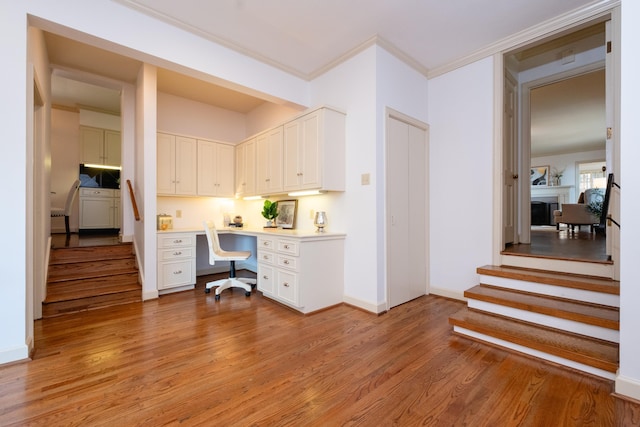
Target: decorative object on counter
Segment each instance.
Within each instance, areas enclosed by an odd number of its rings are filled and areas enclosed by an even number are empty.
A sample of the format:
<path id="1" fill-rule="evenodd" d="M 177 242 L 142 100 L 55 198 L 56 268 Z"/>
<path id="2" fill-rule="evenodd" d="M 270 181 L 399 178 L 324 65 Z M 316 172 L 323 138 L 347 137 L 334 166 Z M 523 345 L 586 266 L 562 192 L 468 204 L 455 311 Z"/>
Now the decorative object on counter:
<path id="1" fill-rule="evenodd" d="M 243 226 L 243 220 L 242 216 L 238 215 L 234 217 L 233 222 L 229 224 L 229 226 L 238 228 L 242 228 Z"/>
<path id="2" fill-rule="evenodd" d="M 278 206 L 277 209 L 278 213 L 276 221 L 276 226 L 287 229 L 291 229 L 295 228 L 295 223 L 297 207 L 297 200 L 283 200 L 278 202 Z"/>
<path id="3" fill-rule="evenodd" d="M 267 221 L 265 228 L 277 228 L 273 221 L 279 216 L 278 209 L 278 202 L 272 202 L 267 199 L 264 203 L 262 212 L 261 213 L 262 215 Z"/>
<path id="4" fill-rule="evenodd" d="M 157 215 L 157 229 L 160 230 L 164 230 L 171 229 L 173 228 L 172 223 L 172 216 L 165 214 L 161 214 Z"/>
<path id="5" fill-rule="evenodd" d="M 315 213 L 314 224 L 317 228 L 317 232 L 324 232 L 324 228 L 326 227 L 327 223 L 327 219 L 326 212 L 322 211 L 319 211 Z"/>
<path id="6" fill-rule="evenodd" d="M 553 177 L 552 184 L 554 186 L 560 186 L 561 184 L 561 179 L 563 175 L 564 171 L 564 169 L 560 170 L 560 171 L 556 168 L 552 168 L 552 179 Z"/>

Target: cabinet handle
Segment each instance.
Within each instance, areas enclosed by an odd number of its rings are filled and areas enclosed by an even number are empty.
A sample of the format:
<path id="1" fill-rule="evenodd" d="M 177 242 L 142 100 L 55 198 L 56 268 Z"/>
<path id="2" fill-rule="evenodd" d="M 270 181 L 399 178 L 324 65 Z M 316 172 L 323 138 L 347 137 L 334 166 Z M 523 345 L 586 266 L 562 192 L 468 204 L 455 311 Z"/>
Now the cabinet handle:
<path id="1" fill-rule="evenodd" d="M 285 244 L 284 247 L 284 249 L 290 249 L 290 246 L 287 244 Z"/>
<path id="2" fill-rule="evenodd" d="M 265 246 L 269 246 L 270 244 L 270 242 L 266 241 L 264 241 L 263 244 Z"/>
<path id="3" fill-rule="evenodd" d="M 263 275 L 263 279 L 267 280 L 270 278 L 266 275 Z"/>
<path id="4" fill-rule="evenodd" d="M 283 285 L 285 287 L 289 287 L 289 286 L 288 282 L 284 282 Z"/>
<path id="5" fill-rule="evenodd" d="M 182 240 L 181 239 L 177 239 L 172 242 L 177 244 L 179 243 L 182 243 Z"/>
<path id="6" fill-rule="evenodd" d="M 266 178 L 268 179 L 265 179 L 266 182 L 270 182 L 270 178 Z"/>
<path id="7" fill-rule="evenodd" d="M 264 254 L 263 259 L 268 260 L 269 258 L 266 254 L 265 256 Z"/>
<path id="8" fill-rule="evenodd" d="M 179 271 L 174 271 L 173 274 L 175 275 L 182 274 L 182 270 L 177 270 Z"/>
<path id="9" fill-rule="evenodd" d="M 172 254 L 176 256 L 183 254 L 182 253 L 181 251 L 177 251 Z"/>
<path id="10" fill-rule="evenodd" d="M 289 264 L 289 260 L 284 260 L 283 263 L 287 265 Z"/>

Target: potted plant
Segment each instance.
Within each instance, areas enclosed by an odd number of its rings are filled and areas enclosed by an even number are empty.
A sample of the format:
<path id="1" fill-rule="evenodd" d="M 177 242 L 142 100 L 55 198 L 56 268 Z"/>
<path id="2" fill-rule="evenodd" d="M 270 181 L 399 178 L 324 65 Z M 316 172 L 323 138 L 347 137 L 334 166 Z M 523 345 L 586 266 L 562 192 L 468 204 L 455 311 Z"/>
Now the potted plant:
<path id="1" fill-rule="evenodd" d="M 266 227 L 271 228 L 275 227 L 274 222 L 275 219 L 279 214 L 277 210 L 278 202 L 272 202 L 269 200 L 265 200 L 262 211 L 262 215 L 267 221 Z"/>

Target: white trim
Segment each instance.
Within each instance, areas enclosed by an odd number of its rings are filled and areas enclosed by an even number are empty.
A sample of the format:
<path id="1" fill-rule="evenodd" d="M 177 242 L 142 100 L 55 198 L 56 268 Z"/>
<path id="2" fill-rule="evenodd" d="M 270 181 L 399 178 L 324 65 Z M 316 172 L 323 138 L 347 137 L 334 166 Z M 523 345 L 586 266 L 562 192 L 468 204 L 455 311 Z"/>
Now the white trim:
<path id="1" fill-rule="evenodd" d="M 386 306 L 387 306 L 386 302 L 378 304 L 367 302 L 347 295 L 343 295 L 343 302 L 350 305 L 375 314 L 379 314 L 384 312 L 387 310 Z"/>
<path id="2" fill-rule="evenodd" d="M 510 50 L 523 44 L 528 44 L 540 39 L 579 25 L 595 19 L 609 15 L 613 9 L 621 4 L 621 0 L 603 0 L 586 7 L 571 11 L 565 14 L 556 17 L 515 34 L 502 39 L 460 59 L 451 62 L 442 66 L 431 69 L 426 76 L 430 79 L 442 75 L 464 66 L 498 53 Z"/>
<path id="3" fill-rule="evenodd" d="M 630 377 L 627 377 L 619 374 L 615 379 L 615 393 L 627 396 L 640 401 L 640 382 Z"/>
<path id="4" fill-rule="evenodd" d="M 448 289 L 435 287 L 431 286 L 429 294 L 462 301 L 465 302 L 468 300 L 464 297 L 464 293 L 460 291 L 452 291 Z"/>

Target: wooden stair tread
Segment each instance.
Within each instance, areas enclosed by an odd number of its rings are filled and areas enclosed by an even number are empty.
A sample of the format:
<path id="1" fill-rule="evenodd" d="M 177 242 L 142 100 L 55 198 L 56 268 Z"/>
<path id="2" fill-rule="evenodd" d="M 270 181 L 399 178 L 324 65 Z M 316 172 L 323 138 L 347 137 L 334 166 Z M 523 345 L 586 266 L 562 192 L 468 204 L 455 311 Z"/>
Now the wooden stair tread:
<path id="1" fill-rule="evenodd" d="M 108 307 L 142 301 L 140 289 L 134 291 L 120 292 L 107 295 L 98 295 L 80 299 L 68 300 L 46 304 L 43 304 L 43 318 L 48 318 L 68 314 Z"/>
<path id="2" fill-rule="evenodd" d="M 65 264 L 50 265 L 49 270 L 48 283 L 79 279 L 87 279 L 99 277 L 106 277 L 114 275 L 137 272 L 137 267 L 134 256 L 126 259 L 115 259 L 95 260 L 84 262 L 80 262 Z"/>
<path id="3" fill-rule="evenodd" d="M 105 295 L 129 291 L 142 290 L 138 280 L 137 273 L 129 273 L 127 274 L 117 275 L 106 278 L 85 279 L 73 280 L 49 284 L 47 290 L 47 296 L 44 303 L 48 303 L 85 298 L 98 295 Z"/>
<path id="4" fill-rule="evenodd" d="M 464 296 L 468 298 L 497 304 L 570 320 L 615 330 L 619 330 L 619 312 L 617 308 L 543 295 L 533 294 L 521 291 L 485 285 L 478 285 L 464 292 Z"/>
<path id="5" fill-rule="evenodd" d="M 465 308 L 448 318 L 450 324 L 513 343 L 610 372 L 617 372 L 619 359 L 617 344 L 578 335 L 501 316 L 483 313 Z"/>
<path id="6" fill-rule="evenodd" d="M 64 264 L 78 262 L 96 261 L 106 259 L 111 259 L 128 258 L 133 256 L 133 248 L 131 243 L 125 243 L 117 245 L 76 247 L 51 249 L 49 265 Z"/>
<path id="7" fill-rule="evenodd" d="M 619 281 L 591 276 L 541 270 L 504 266 L 485 265 L 477 268 L 477 274 L 506 278 L 530 282 L 560 286 L 610 294 L 619 295 Z"/>

